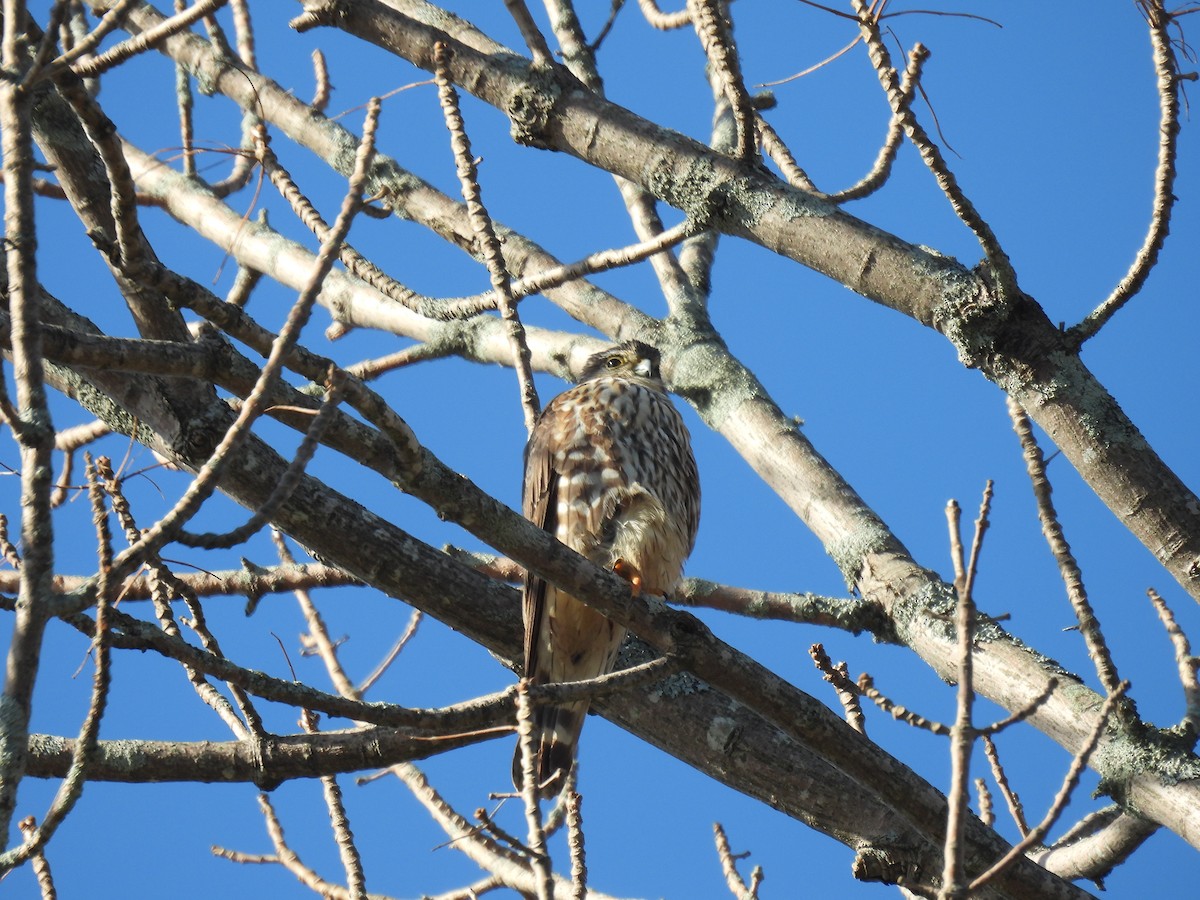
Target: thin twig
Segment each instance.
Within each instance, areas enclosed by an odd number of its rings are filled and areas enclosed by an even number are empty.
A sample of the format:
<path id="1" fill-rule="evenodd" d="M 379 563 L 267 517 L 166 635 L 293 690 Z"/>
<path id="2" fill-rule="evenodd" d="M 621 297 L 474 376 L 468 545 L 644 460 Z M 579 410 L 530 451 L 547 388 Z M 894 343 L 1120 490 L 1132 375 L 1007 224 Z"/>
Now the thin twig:
<path id="1" fill-rule="evenodd" d="M 567 815 L 568 842 L 571 864 L 572 900 L 585 900 L 587 893 L 587 884 L 588 872 L 587 868 L 582 813 L 582 797 L 571 785 L 565 795 Z"/>
<path id="2" fill-rule="evenodd" d="M 378 358 L 365 360 L 351 365 L 346 368 L 347 373 L 366 382 L 374 380 L 392 371 L 422 362 L 445 358 L 457 354 L 458 347 L 454 341 L 422 342 Z"/>
<path id="3" fill-rule="evenodd" d="M 982 822 L 990 828 L 994 825 L 995 819 L 991 794 L 984 779 L 981 777 L 974 780 L 978 801 L 979 813 L 979 817 Z"/>
<path id="4" fill-rule="evenodd" d="M 360 694 L 338 660 L 335 643 L 330 640 L 328 630 L 308 591 L 304 589 L 296 589 L 294 593 L 308 628 L 308 639 L 316 649 L 337 692 L 343 696 L 358 700 L 362 699 Z M 295 561 L 281 532 L 273 529 L 271 536 L 281 561 L 286 565 L 293 565 Z"/>
<path id="5" fill-rule="evenodd" d="M 175 590 L 187 590 L 179 586 L 155 553 L 148 556 L 150 595 L 161 630 L 168 637 L 183 643 L 183 637 L 170 606 Z M 217 691 L 198 668 L 185 662 L 183 666 L 186 675 L 200 699 L 217 713 L 238 740 L 250 737 L 249 731 L 226 697 Z M 102 456 L 95 461 L 97 473 L 102 478 L 114 512 L 130 544 L 137 542 L 141 533 L 128 502 L 123 493 L 122 485 L 113 472 L 110 460 Z M 128 633 L 129 629 L 123 626 L 122 631 Z"/>
<path id="6" fill-rule="evenodd" d="M 1185 699 L 1185 712 L 1180 724 L 1190 731 L 1193 736 L 1200 734 L 1200 684 L 1197 671 L 1200 666 L 1200 659 L 1191 654 L 1189 641 L 1164 599 L 1151 587 L 1147 593 L 1163 625 L 1172 644 Z"/>
<path id="7" fill-rule="evenodd" d="M 175 541 L 183 545 L 205 549 L 229 548 L 243 543 L 267 525 L 298 486 L 327 429 L 333 421 L 334 413 L 341 401 L 345 384 L 345 374 L 337 369 L 331 369 L 324 398 L 290 463 L 268 497 L 246 522 L 234 529 L 224 532 L 193 533 L 180 529 L 174 537 Z"/>
<path id="8" fill-rule="evenodd" d="M 1106 698 L 1092 732 L 1074 758 L 1061 786 L 1043 820 L 1031 830 L 999 860 L 970 883 L 968 890 L 975 893 L 1022 857 L 1026 851 L 1041 841 L 1050 830 L 1069 801 L 1090 758 L 1105 730 L 1114 708 L 1129 687 L 1129 682 L 1121 682 L 1115 692 Z"/>
<path id="9" fill-rule="evenodd" d="M 1018 795 L 1011 787 L 999 758 L 998 751 L 992 737 L 985 735 L 983 739 L 985 754 L 989 762 L 994 779 L 1004 798 L 1009 811 L 1020 834 L 1024 836 L 1030 831 L 1024 814 L 1023 806 Z"/>
<path id="10" fill-rule="evenodd" d="M 3 692 L 4 726 L 0 731 L 0 848 L 5 847 L 10 834 L 18 788 L 25 773 L 27 733 L 45 628 L 49 615 L 50 583 L 54 562 L 54 530 L 50 500 L 53 482 L 54 429 L 47 399 L 40 324 L 40 291 L 35 250 L 37 239 L 31 182 L 34 168 L 31 110 L 37 95 L 17 84 L 26 64 L 25 3 L 4 0 L 0 63 L 7 77 L 0 80 L 0 138 L 4 179 L 4 243 L 8 280 L 8 304 L 11 326 L 11 361 L 16 390 L 15 405 L 10 401 L 4 376 L 0 374 L 0 409 L 17 439 L 20 450 L 21 543 L 25 555 L 20 570 L 19 602 L 10 627 Z"/>
<path id="11" fill-rule="evenodd" d="M 90 423 L 70 427 L 58 432 L 55 437 L 55 448 L 64 454 L 62 470 L 56 484 L 51 500 L 52 507 L 57 507 L 66 501 L 71 483 L 75 453 L 78 449 L 111 433 L 109 426 L 101 420 L 97 419 Z"/>
<path id="12" fill-rule="evenodd" d="M 756 866 L 753 871 L 751 884 L 747 885 L 738 871 L 736 864 L 737 860 L 747 857 L 750 853 L 733 854 L 723 827 L 720 823 L 714 823 L 713 828 L 715 844 L 727 886 L 737 900 L 758 900 L 758 887 L 762 879 L 762 869 Z"/>
<path id="13" fill-rule="evenodd" d="M 245 308 L 254 289 L 262 279 L 262 273 L 248 266 L 239 265 L 232 285 L 224 301 L 239 308 Z"/>
<path id="14" fill-rule="evenodd" d="M 533 18 L 524 0 L 504 0 L 505 5 L 518 27 L 525 42 L 531 53 L 533 62 L 538 65 L 548 65 L 552 63 L 552 56 L 545 37 L 541 32 Z"/>
<path id="15" fill-rule="evenodd" d="M 1049 700 L 1059 683 L 1056 678 L 1050 678 L 1040 694 L 1024 706 L 1008 716 L 989 725 L 976 728 L 975 732 L 977 736 L 993 736 L 1016 724 L 1023 722 Z"/>
<path id="16" fill-rule="evenodd" d="M 801 168 L 788 148 L 771 125 L 759 114 L 755 120 L 759 141 L 764 152 L 779 168 L 785 179 L 792 186 L 815 193 L 821 193 L 806 172 Z"/>
<path id="17" fill-rule="evenodd" d="M 116 258 L 109 259 L 116 268 L 124 270 L 133 266 L 145 255 L 147 244 L 138 221 L 136 187 L 114 125 L 100 107 L 76 79 L 72 84 L 59 86 L 60 93 L 70 104 L 103 163 L 109 184 L 111 217 L 115 233 Z"/>
<path id="18" fill-rule="evenodd" d="M 422 316 L 442 320 L 469 318 L 497 307 L 496 293 L 492 291 L 470 297 L 443 300 L 420 295 L 384 272 L 347 242 L 343 242 L 339 252 L 339 258 L 350 272 L 388 297 Z M 299 188 L 288 170 L 281 165 L 265 139 L 265 128 L 259 126 L 256 144 L 256 155 L 269 179 L 301 220 L 321 242 L 329 235 L 329 225 Z"/>
<path id="19" fill-rule="evenodd" d="M 1136 0 L 1149 26 L 1160 106 L 1158 158 L 1155 173 L 1151 220 L 1144 241 L 1127 273 L 1103 302 L 1067 333 L 1077 346 L 1096 334 L 1119 309 L 1139 292 L 1155 265 L 1168 233 L 1172 211 L 1176 199 L 1173 189 L 1175 180 L 1180 108 L 1180 79 L 1177 61 L 1168 31 L 1178 14 L 1167 11 L 1162 0 Z"/>
<path id="20" fill-rule="evenodd" d="M 287 843 L 282 825 L 272 804 L 265 794 L 260 794 L 257 799 L 271 840 L 275 850 L 274 855 L 244 854 L 214 846 L 210 850 L 216 856 L 236 862 L 255 864 L 273 863 L 280 864 L 291 873 L 304 885 L 322 897 L 328 897 L 332 900 L 359 900 L 365 893 L 355 896 L 348 890 L 327 881 L 303 863 L 298 855 Z"/>
<path id="21" fill-rule="evenodd" d="M 49 863 L 42 851 L 38 849 L 33 851 L 30 855 L 30 862 L 38 884 L 42 900 L 57 900 L 57 893 Z M 33 839 L 37 831 L 36 821 L 33 816 L 29 816 L 19 821 L 18 826 L 27 844 Z"/>
<path id="22" fill-rule="evenodd" d="M 534 895 L 537 891 L 538 876 L 528 867 L 526 858 L 498 844 L 453 809 L 430 784 L 417 767 L 407 763 L 391 767 L 390 771 L 403 781 L 417 799 L 430 813 L 450 838 L 452 845 L 510 887 L 525 895 Z M 557 896 L 567 895 L 570 889 L 564 880 L 555 878 Z M 608 896 L 596 891 L 589 891 L 588 897 L 597 900 L 612 900 Z"/>
<path id="23" fill-rule="evenodd" d="M 656 0 L 638 0 L 638 5 L 646 20 L 653 28 L 660 30 L 674 30 L 685 26 L 691 23 L 692 17 L 691 9 L 687 8 L 671 13 L 665 13 L 660 10 Z"/>
<path id="24" fill-rule="evenodd" d="M 48 77 L 54 73 L 52 67 L 57 68 L 65 66 L 90 55 L 110 33 L 121 25 L 130 9 L 139 4 L 142 0 L 120 0 L 102 17 L 93 30 L 77 38 L 72 38 L 69 48 L 64 41 L 64 52 L 49 65 L 36 70 L 36 75 Z"/>
<path id="25" fill-rule="evenodd" d="M 972 592 L 984 535 L 987 529 L 993 482 L 987 480 L 965 572 L 960 582 L 956 577 L 958 599 L 956 623 L 957 636 L 956 657 L 958 676 L 956 695 L 956 718 L 950 733 L 951 749 L 951 771 L 950 786 L 947 792 L 947 820 L 941 888 L 938 893 L 939 900 L 953 900 L 965 896 L 965 845 L 964 836 L 969 799 L 970 759 L 976 736 L 972 720 L 972 712 L 975 698 L 974 689 L 973 649 L 976 609 Z M 951 544 L 958 540 L 958 522 L 950 521 Z M 960 549 L 955 552 L 956 557 L 962 557 Z"/>
<path id="26" fill-rule="evenodd" d="M 883 711 L 889 714 L 898 721 L 902 721 L 911 726 L 942 736 L 948 736 L 951 732 L 951 727 L 939 722 L 926 718 L 904 706 L 895 703 L 874 686 L 873 678 L 864 672 L 858 677 L 857 686 L 861 693 L 873 702 Z"/>
<path id="27" fill-rule="evenodd" d="M 415 635 L 424 615 L 420 609 L 414 609 L 411 614 L 406 628 L 385 656 L 372 672 L 357 686 L 357 693 L 359 697 L 364 696 L 384 674 Z"/>
<path id="28" fill-rule="evenodd" d="M 844 190 L 829 196 L 830 202 L 842 203 L 867 197 L 885 184 L 889 176 L 904 135 L 904 119 L 894 113 L 889 122 L 886 138 L 871 169 L 859 182 Z M 900 82 L 901 102 L 905 109 L 910 109 L 912 100 L 920 80 L 923 65 L 929 54 L 928 49 L 918 44 L 908 55 L 908 62 Z"/>
<path id="29" fill-rule="evenodd" d="M 823 674 L 823 678 L 832 685 L 844 710 L 847 722 L 853 729 L 861 734 L 865 734 L 865 718 L 859 701 L 860 689 L 849 676 L 847 665 L 844 661 L 834 665 L 821 643 L 813 643 L 808 650 L 816 666 Z"/>
<path id="30" fill-rule="evenodd" d="M 991 229 L 966 196 L 946 163 L 941 151 L 920 124 L 907 101 L 897 72 L 891 63 L 876 14 L 869 8 L 864 0 L 851 0 L 871 59 L 892 109 L 893 114 L 901 119 L 905 131 L 935 178 L 957 216 L 975 235 L 1002 288 L 1006 291 L 1015 290 L 1016 277 L 1009 260 Z M 912 53 L 928 54 L 928 50 L 918 43 Z"/>
<path id="31" fill-rule="evenodd" d="M 961 533 L 961 508 L 955 499 L 950 499 L 947 504 L 945 511 L 949 532 L 950 552 L 954 573 L 954 585 L 957 592 L 965 589 L 966 577 L 966 568 Z"/>
<path id="32" fill-rule="evenodd" d="M 91 648 L 95 663 L 92 691 L 88 709 L 73 749 L 70 767 L 41 823 L 25 836 L 23 844 L 0 856 L 0 871 L 6 871 L 22 861 L 33 857 L 37 868 L 36 859 L 74 807 L 83 793 L 88 763 L 97 746 L 100 723 L 107 707 L 111 678 L 111 656 L 109 642 L 109 607 L 113 587 L 109 580 L 113 555 L 112 540 L 104 498 L 104 490 L 95 466 L 89 454 L 86 459 L 88 488 L 93 510 L 93 524 L 97 533 L 99 583 L 97 590 L 94 635 Z"/>
<path id="33" fill-rule="evenodd" d="M 324 54 L 320 49 L 314 49 L 311 55 L 313 66 L 315 86 L 313 96 L 310 105 L 315 112 L 325 112 L 331 96 L 331 85 L 328 68 Z"/>
<path id="34" fill-rule="evenodd" d="M 719 79 L 731 109 L 736 128 L 737 138 L 733 153 L 736 159 L 751 163 L 757 156 L 755 121 L 756 117 L 753 101 L 742 77 L 739 58 L 726 5 L 719 0 L 688 0 L 688 7 L 697 33 L 710 65 Z"/>
<path id="35" fill-rule="evenodd" d="M 348 892 L 350 900 L 366 900 L 365 879 L 361 856 L 355 843 L 346 812 L 341 790 L 336 778 L 330 775 L 321 777 L 323 793 L 339 853 L 347 879 Z M 317 716 L 305 709 L 301 716 L 301 725 L 307 733 L 313 734 L 317 733 Z"/>
<path id="36" fill-rule="evenodd" d="M 463 196 L 493 286 L 512 350 L 512 364 L 518 376 L 521 401 L 527 432 L 531 433 L 541 408 L 532 377 L 531 356 L 524 329 L 517 312 L 516 300 L 511 291 L 511 280 L 493 223 L 482 200 L 476 165 L 459 108 L 457 92 L 448 74 L 452 54 L 446 44 L 439 42 L 435 45 L 435 79 L 455 159 Z"/>
<path id="37" fill-rule="evenodd" d="M 176 100 L 179 113 L 183 173 L 190 177 L 196 176 L 196 165 L 194 147 L 194 127 L 193 118 L 194 98 L 192 92 L 190 75 L 186 67 L 177 62 L 175 66 L 176 92 Z M 177 15 L 187 9 L 187 0 L 175 0 L 174 7 Z"/>
<path id="38" fill-rule="evenodd" d="M 92 78 L 155 46 L 164 39 L 188 28 L 193 24 L 224 6 L 228 0 L 200 0 L 184 12 L 168 19 L 159 25 L 124 41 L 102 54 L 71 65 L 72 70 L 82 78 Z"/>
<path id="39" fill-rule="evenodd" d="M 553 900 L 552 870 L 546 846 L 545 835 L 538 798 L 539 793 L 537 757 L 535 742 L 533 710 L 529 695 L 527 679 L 521 679 L 516 695 L 518 738 L 521 760 L 522 782 L 519 792 L 524 803 L 528 834 L 526 845 L 529 850 L 529 863 L 535 876 L 538 900 Z"/>
<path id="40" fill-rule="evenodd" d="M 229 0 L 234 25 L 238 55 L 246 67 L 252 70 L 257 70 L 257 64 L 254 35 L 249 8 L 249 0 Z"/>
<path id="41" fill-rule="evenodd" d="M 1034 434 L 1028 416 L 1016 401 L 1007 397 L 1007 408 L 1022 449 L 1027 470 L 1033 490 L 1043 533 L 1055 558 L 1089 654 L 1105 692 L 1110 694 L 1120 682 L 1112 657 L 1085 589 L 1081 572 L 1065 537 L 1052 500 L 1052 487 L 1047 476 L 1044 456 Z"/>
<path id="42" fill-rule="evenodd" d="M 316 264 L 271 349 L 270 355 L 252 392 L 243 405 L 239 414 L 183 496 L 170 511 L 148 530 L 139 542 L 122 553 L 114 563 L 114 569 L 122 577 L 134 568 L 143 556 L 171 538 L 212 494 L 229 460 L 243 441 L 252 423 L 265 409 L 266 399 L 277 382 L 285 361 L 297 343 L 300 333 L 308 320 L 325 278 L 332 266 L 338 250 L 360 205 L 370 163 L 374 155 L 374 132 L 379 113 L 379 102 L 374 100 L 370 103 L 362 141 L 356 156 L 355 170 L 336 222 L 319 250 Z"/>

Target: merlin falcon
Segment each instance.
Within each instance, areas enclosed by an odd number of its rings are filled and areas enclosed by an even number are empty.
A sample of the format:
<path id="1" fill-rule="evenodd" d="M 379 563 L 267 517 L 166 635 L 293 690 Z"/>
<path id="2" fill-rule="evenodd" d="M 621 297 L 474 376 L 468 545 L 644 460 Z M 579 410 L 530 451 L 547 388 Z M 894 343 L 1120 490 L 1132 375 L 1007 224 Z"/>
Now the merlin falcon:
<path id="1" fill-rule="evenodd" d="M 640 341 L 629 341 L 591 356 L 578 384 L 556 397 L 539 416 L 526 447 L 523 493 L 523 515 L 590 560 L 627 578 L 634 592 L 669 596 L 677 583 L 698 531 L 701 488 L 686 426 L 668 396 L 660 376 L 658 350 Z M 626 630 L 575 598 L 527 571 L 523 591 L 525 673 L 536 685 L 591 679 L 611 671 Z M 588 701 L 535 708 L 534 735 L 539 792 L 546 796 L 560 791 L 571 768 Z M 514 783 L 522 784 L 520 746 L 513 764 Z"/>

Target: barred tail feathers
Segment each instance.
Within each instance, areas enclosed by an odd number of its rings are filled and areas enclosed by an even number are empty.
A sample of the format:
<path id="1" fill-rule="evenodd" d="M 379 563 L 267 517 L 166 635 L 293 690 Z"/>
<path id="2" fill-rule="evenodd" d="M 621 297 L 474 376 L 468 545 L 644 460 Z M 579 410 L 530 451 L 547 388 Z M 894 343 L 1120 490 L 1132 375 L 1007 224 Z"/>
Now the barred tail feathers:
<path id="1" fill-rule="evenodd" d="M 562 789 L 575 758 L 578 740 L 586 716 L 588 705 L 585 701 L 557 706 L 542 706 L 534 709 L 534 715 L 535 769 L 539 796 L 545 798 L 556 796 Z M 512 774 L 514 786 L 520 791 L 523 784 L 523 762 L 519 740 L 513 758 Z"/>

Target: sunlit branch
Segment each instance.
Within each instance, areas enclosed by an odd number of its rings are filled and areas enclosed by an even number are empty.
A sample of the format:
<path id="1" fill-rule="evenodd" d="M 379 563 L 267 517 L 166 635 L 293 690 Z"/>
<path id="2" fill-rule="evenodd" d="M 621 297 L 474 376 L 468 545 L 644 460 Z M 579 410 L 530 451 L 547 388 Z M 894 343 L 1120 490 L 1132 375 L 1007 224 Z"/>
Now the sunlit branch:
<path id="1" fill-rule="evenodd" d="M 1176 175 L 1176 161 L 1179 131 L 1181 78 L 1169 31 L 1178 13 L 1168 12 L 1162 0 L 1138 0 L 1138 5 L 1146 19 L 1150 32 L 1160 109 L 1158 157 L 1155 173 L 1151 220 L 1146 236 L 1129 270 L 1105 300 L 1068 333 L 1077 344 L 1081 344 L 1097 333 L 1117 311 L 1139 292 L 1155 265 L 1168 233 L 1171 216 L 1176 198 L 1173 191 Z"/>
<path id="2" fill-rule="evenodd" d="M 1044 456 L 1033 433 L 1031 424 L 1023 409 L 1011 397 L 1006 399 L 1008 412 L 1021 445 L 1027 470 L 1033 489 L 1043 533 L 1054 556 L 1091 659 L 1106 693 L 1112 693 L 1120 682 L 1115 665 L 1084 586 L 1082 574 L 1064 534 L 1051 497 L 1052 487 L 1047 476 Z"/>
<path id="3" fill-rule="evenodd" d="M 530 351 L 511 288 L 512 279 L 505 262 L 494 225 L 484 204 L 475 161 L 459 108 L 457 91 L 445 73 L 452 53 L 446 44 L 440 42 L 435 49 L 436 68 L 435 78 L 447 128 L 451 136 L 451 142 L 463 195 L 482 255 L 487 266 L 511 348 L 512 365 L 517 374 L 527 433 L 531 433 L 540 411 L 540 403 L 532 375 Z"/>

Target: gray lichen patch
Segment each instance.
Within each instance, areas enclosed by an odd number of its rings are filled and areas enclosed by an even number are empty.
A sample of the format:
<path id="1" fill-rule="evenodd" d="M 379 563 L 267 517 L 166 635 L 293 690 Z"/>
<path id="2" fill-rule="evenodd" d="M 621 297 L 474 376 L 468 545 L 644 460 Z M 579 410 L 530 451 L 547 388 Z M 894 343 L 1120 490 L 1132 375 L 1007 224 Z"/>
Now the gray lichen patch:
<path id="1" fill-rule="evenodd" d="M 1156 741 L 1153 736 L 1132 737 L 1122 736 L 1101 743 L 1090 760 L 1091 766 L 1102 774 L 1098 793 L 1121 797 L 1121 786 L 1137 776 L 1154 775 L 1163 786 L 1200 779 L 1200 764 L 1193 755 L 1180 748 L 1166 734 Z"/>
<path id="2" fill-rule="evenodd" d="M 914 267 L 920 276 L 931 279 L 940 287 L 939 300 L 929 311 L 930 323 L 952 342 L 963 365 L 969 368 L 979 368 L 983 362 L 996 354 L 996 324 L 1008 315 L 1010 306 L 985 287 L 982 281 L 966 272 L 957 262 L 948 260 L 946 265 L 930 265 L 939 257 L 923 256 L 914 260 Z"/>
<path id="3" fill-rule="evenodd" d="M 670 378 L 672 389 L 691 402 L 707 425 L 717 431 L 723 422 L 745 402 L 765 397 L 767 392 L 758 379 L 743 366 L 729 356 L 724 347 L 710 340 L 690 344 L 674 355 Z"/>
<path id="4" fill-rule="evenodd" d="M 894 538 L 885 526 L 871 513 L 864 511 L 858 514 L 858 526 L 848 530 L 845 536 L 826 545 L 826 551 L 838 567 L 849 589 L 855 590 L 861 576 L 865 558 L 870 554 L 886 552 L 894 548 Z"/>

